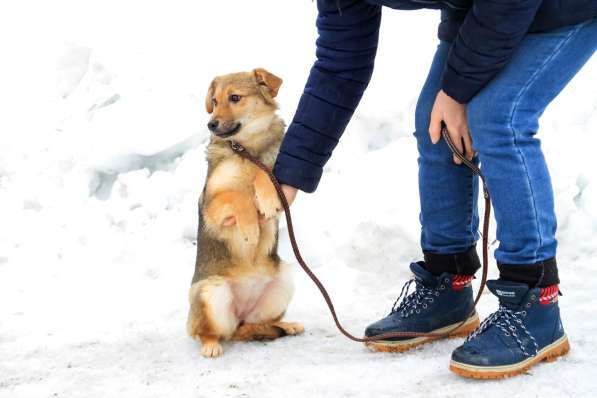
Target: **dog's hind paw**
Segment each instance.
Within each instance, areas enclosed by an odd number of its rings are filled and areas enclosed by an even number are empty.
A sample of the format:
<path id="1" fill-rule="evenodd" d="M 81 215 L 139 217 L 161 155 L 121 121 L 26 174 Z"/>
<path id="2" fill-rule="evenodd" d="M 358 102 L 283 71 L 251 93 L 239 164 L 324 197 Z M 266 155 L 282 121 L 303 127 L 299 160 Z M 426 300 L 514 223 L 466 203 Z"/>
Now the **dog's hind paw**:
<path id="1" fill-rule="evenodd" d="M 203 344 L 201 348 L 201 353 L 204 357 L 209 358 L 214 358 L 219 356 L 223 354 L 223 348 L 221 344 L 217 342 L 213 343 Z"/>
<path id="2" fill-rule="evenodd" d="M 223 348 L 218 339 L 210 336 L 198 336 L 202 344 L 201 350 L 201 354 L 205 357 L 210 358 L 214 358 L 219 356 L 223 354 Z"/>
<path id="3" fill-rule="evenodd" d="M 304 332 L 304 327 L 302 324 L 294 322 L 277 322 L 273 325 L 276 327 L 283 330 L 286 334 L 287 335 L 296 335 L 300 334 Z"/>

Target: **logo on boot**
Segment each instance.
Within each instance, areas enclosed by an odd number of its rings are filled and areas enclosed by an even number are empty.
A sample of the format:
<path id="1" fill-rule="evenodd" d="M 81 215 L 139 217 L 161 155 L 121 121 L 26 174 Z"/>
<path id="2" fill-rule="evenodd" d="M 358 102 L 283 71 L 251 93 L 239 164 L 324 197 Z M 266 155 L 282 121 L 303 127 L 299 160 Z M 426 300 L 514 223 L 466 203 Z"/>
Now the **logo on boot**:
<path id="1" fill-rule="evenodd" d="M 496 294 L 501 297 L 505 297 L 512 298 L 516 296 L 514 291 L 507 291 L 496 289 Z"/>

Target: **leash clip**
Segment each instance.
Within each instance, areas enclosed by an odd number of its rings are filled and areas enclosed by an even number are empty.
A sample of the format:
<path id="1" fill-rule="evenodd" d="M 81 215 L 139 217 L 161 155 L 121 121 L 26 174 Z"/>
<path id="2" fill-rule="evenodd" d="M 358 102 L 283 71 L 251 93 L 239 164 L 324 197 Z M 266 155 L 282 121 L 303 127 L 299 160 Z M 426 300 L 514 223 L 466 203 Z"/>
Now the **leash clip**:
<path id="1" fill-rule="evenodd" d="M 242 145 L 234 141 L 230 141 L 231 148 L 236 152 L 243 152 L 245 149 Z"/>

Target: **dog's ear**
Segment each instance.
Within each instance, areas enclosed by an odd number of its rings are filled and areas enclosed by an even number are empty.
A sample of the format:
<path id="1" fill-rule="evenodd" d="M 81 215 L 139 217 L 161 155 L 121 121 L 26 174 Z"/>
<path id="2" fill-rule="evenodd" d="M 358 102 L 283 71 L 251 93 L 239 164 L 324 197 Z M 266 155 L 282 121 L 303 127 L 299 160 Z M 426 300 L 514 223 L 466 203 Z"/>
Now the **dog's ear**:
<path id="1" fill-rule="evenodd" d="M 267 102 L 274 103 L 273 98 L 275 98 L 282 83 L 282 79 L 262 68 L 257 68 L 252 71 L 260 90 Z"/>
<path id="2" fill-rule="evenodd" d="M 213 97 L 215 89 L 216 81 L 215 77 L 210 84 L 205 100 L 205 105 L 207 113 L 210 114 L 213 112 Z"/>

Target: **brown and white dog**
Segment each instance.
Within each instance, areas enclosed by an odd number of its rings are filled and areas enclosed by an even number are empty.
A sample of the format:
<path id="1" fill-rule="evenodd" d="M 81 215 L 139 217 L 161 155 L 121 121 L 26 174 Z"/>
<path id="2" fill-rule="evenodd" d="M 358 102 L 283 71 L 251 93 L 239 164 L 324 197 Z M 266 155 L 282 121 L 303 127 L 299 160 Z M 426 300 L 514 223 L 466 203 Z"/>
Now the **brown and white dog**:
<path id="1" fill-rule="evenodd" d="M 304 330 L 301 324 L 280 322 L 293 295 L 293 284 L 289 267 L 281 261 L 277 253 L 278 229 L 278 217 L 281 207 L 277 194 L 267 175 L 253 164 L 234 153 L 228 142 L 233 140 L 241 144 L 251 153 L 271 168 L 276 158 L 284 134 L 285 124 L 276 114 L 277 106 L 275 98 L 283 80 L 261 68 L 248 72 L 235 73 L 216 77 L 210 84 L 205 103 L 206 109 L 212 116 L 207 126 L 212 133 L 207 150 L 208 168 L 206 182 L 199 201 L 199 218 L 196 265 L 189 294 L 190 306 L 187 324 L 188 334 L 202 342 L 202 354 L 207 357 L 218 357 L 223 351 L 221 340 L 241 340 L 274 339 L 282 336 L 299 334 Z"/>

